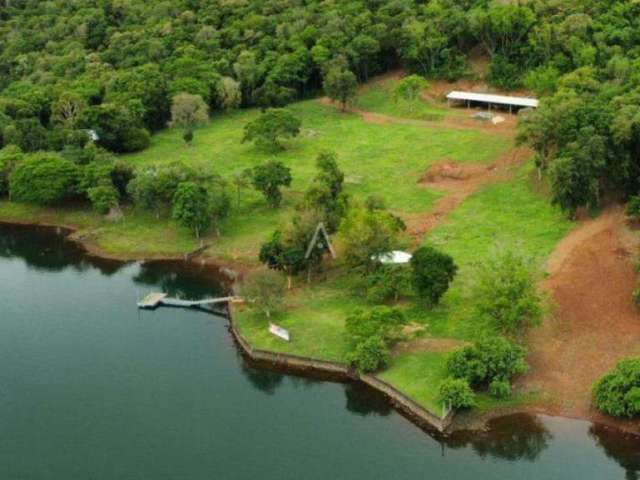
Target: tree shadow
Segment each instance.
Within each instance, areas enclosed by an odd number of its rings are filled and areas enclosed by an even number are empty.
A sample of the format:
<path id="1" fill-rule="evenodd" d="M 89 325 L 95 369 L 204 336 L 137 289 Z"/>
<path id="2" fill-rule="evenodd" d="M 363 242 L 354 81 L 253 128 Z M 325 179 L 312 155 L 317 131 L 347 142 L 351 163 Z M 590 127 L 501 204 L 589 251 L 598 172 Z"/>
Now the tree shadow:
<path id="1" fill-rule="evenodd" d="M 105 276 L 110 276 L 122 268 L 124 262 L 89 256 L 79 245 L 67 239 L 67 232 L 53 227 L 27 226 L 4 224 L 0 224 L 0 257 L 9 258 L 21 258 L 31 269 L 48 272 L 58 272 L 70 268 L 80 271 L 96 268 Z"/>
<path id="2" fill-rule="evenodd" d="M 271 370 L 259 368 L 255 368 L 251 366 L 243 359 L 241 362 L 241 371 L 243 375 L 252 385 L 255 389 L 269 395 L 273 395 L 284 380 L 285 374 Z"/>
<path id="3" fill-rule="evenodd" d="M 443 440 L 447 446 L 454 449 L 470 446 L 481 458 L 490 457 L 512 461 L 517 460 L 525 460 L 534 462 L 549 445 L 552 435 L 537 416 L 526 414 L 515 414 L 493 419 L 488 422 L 486 431 L 464 431 L 456 432 Z"/>
<path id="4" fill-rule="evenodd" d="M 619 430 L 600 424 L 593 424 L 589 429 L 589 434 L 604 451 L 606 456 L 616 461 L 625 471 L 625 480 L 640 480 L 640 436 L 625 433 Z"/>
<path id="5" fill-rule="evenodd" d="M 383 394 L 379 393 L 364 385 L 357 383 L 346 383 L 344 388 L 346 399 L 346 406 L 347 410 L 361 416 L 366 416 L 375 414 L 381 416 L 386 416 L 391 413 L 392 407 L 387 399 Z"/>
<path id="6" fill-rule="evenodd" d="M 226 294 L 230 290 L 217 270 L 193 262 L 177 261 L 151 261 L 141 264 L 138 272 L 133 278 L 134 283 L 157 287 L 171 296 L 191 300 Z"/>

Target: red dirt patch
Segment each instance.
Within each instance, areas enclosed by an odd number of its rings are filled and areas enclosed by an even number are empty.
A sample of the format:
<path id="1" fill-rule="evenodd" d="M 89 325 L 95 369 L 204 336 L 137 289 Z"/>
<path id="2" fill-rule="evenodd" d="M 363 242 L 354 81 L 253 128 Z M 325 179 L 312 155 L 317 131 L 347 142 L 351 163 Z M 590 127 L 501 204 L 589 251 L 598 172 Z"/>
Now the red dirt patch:
<path id="1" fill-rule="evenodd" d="M 420 181 L 423 185 L 443 190 L 447 193 L 437 201 L 433 209 L 427 214 L 404 216 L 408 232 L 415 242 L 419 243 L 423 236 L 443 220 L 452 211 L 456 208 L 468 197 L 485 185 L 510 178 L 515 168 L 520 165 L 530 157 L 531 152 L 528 148 L 518 147 L 507 151 L 493 163 L 489 165 L 481 164 L 472 164 L 462 165 L 447 161 L 441 162 L 430 167 Z"/>
<path id="2" fill-rule="evenodd" d="M 531 371 L 518 382 L 520 390 L 541 391 L 552 395 L 545 409 L 558 414 L 611 422 L 591 407 L 591 387 L 595 380 L 614 366 L 617 361 L 625 357 L 640 354 L 640 314 L 632 299 L 637 279 L 633 254 L 638 248 L 638 241 L 626 226 L 622 208 L 617 207 L 606 210 L 599 218 L 582 221 L 557 247 L 548 262 L 549 277 L 543 285 L 551 294 L 556 306 L 555 314 L 546 320 L 541 327 L 532 331 L 529 337 Z M 624 427 L 640 431 L 640 420 L 633 422 L 620 422 Z"/>

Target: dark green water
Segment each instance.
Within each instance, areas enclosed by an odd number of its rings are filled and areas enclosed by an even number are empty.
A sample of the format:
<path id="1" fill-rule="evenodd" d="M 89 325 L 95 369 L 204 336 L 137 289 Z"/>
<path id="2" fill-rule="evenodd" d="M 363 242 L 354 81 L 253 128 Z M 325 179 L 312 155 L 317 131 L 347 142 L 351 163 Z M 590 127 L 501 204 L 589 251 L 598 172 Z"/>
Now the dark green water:
<path id="1" fill-rule="evenodd" d="M 216 292 L 215 280 L 174 266 L 150 265 L 144 267 L 91 261 L 62 239 L 44 231 L 0 227 L 0 480 L 261 479 L 596 479 L 638 478 L 640 467 L 640 440 L 585 422 L 521 415 L 494 420 L 487 433 L 462 432 L 439 442 L 408 422 L 370 392 L 350 385 L 321 382 L 252 369 L 239 357 L 221 318 L 207 313 L 172 309 L 138 313 L 134 303 L 145 291 L 165 290 L 194 298 Z"/>

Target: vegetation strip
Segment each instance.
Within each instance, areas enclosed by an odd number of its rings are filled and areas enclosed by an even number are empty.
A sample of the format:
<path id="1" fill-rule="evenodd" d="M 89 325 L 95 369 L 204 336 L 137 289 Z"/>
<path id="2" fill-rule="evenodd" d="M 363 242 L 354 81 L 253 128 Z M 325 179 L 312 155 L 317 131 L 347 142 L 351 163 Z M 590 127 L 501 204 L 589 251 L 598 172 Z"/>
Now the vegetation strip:
<path id="1" fill-rule="evenodd" d="M 229 313 L 229 329 L 240 348 L 251 360 L 258 362 L 266 362 L 289 369 L 313 373 L 318 372 L 336 375 L 338 379 L 359 381 L 384 394 L 401 413 L 417 425 L 423 428 L 434 428 L 439 432 L 445 432 L 453 420 L 453 410 L 449 410 L 445 416 L 441 418 L 425 409 L 388 383 L 371 374 L 360 374 L 345 364 L 308 358 L 297 355 L 254 349 L 238 330 L 234 318 L 233 311 Z"/>

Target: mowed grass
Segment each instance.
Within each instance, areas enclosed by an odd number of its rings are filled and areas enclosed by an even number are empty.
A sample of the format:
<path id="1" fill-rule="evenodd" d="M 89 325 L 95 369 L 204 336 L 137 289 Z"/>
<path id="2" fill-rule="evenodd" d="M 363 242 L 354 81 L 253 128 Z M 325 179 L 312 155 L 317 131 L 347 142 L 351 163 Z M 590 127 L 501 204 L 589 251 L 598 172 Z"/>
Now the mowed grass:
<path id="1" fill-rule="evenodd" d="M 293 179 L 291 188 L 285 189 L 282 208 L 275 210 L 267 207 L 261 195 L 249 188 L 241 190 L 238 206 L 234 197 L 234 209 L 221 227 L 222 236 L 218 237 L 209 236 L 205 241 L 213 245 L 206 254 L 215 258 L 252 260 L 256 257 L 259 246 L 270 236 L 275 227 L 286 219 L 316 174 L 315 160 L 319 152 L 327 150 L 337 152 L 340 168 L 345 172 L 347 193 L 358 200 L 374 194 L 384 198 L 389 208 L 399 214 L 427 212 L 441 193 L 421 186 L 418 181 L 429 166 L 444 159 L 467 163 L 490 162 L 511 146 L 510 140 L 500 136 L 492 136 L 477 130 L 464 131 L 411 125 L 390 124 L 380 125 L 365 122 L 358 115 L 338 112 L 334 107 L 323 105 L 313 99 L 287 107 L 303 121 L 300 137 L 287 142 L 285 150 L 276 154 L 264 152 L 247 143 L 242 143 L 244 125 L 260 113 L 256 110 L 247 110 L 217 116 L 206 126 L 196 130 L 194 144 L 190 147 L 185 147 L 180 130 L 167 130 L 154 136 L 151 147 L 142 152 L 124 157 L 137 167 L 181 160 L 188 164 L 215 172 L 227 179 L 275 157 L 291 168 Z"/>
<path id="2" fill-rule="evenodd" d="M 446 158 L 460 162 L 488 162 L 507 149 L 511 142 L 501 136 L 491 136 L 476 130 L 464 131 L 396 124 L 378 125 L 367 123 L 357 115 L 340 113 L 334 108 L 311 100 L 288 106 L 302 120 L 303 130 L 299 137 L 287 143 L 286 150 L 275 155 L 260 151 L 252 145 L 241 143 L 244 125 L 260 113 L 256 110 L 244 110 L 222 115 L 216 115 L 208 125 L 197 130 L 194 143 L 191 147 L 185 147 L 180 130 L 166 130 L 153 136 L 151 148 L 137 154 L 122 157 L 137 167 L 179 161 L 220 174 L 230 182 L 230 190 L 234 197 L 232 212 L 220 227 L 220 236 L 210 231 L 202 241 L 211 246 L 205 255 L 215 259 L 248 263 L 255 262 L 259 247 L 279 224 L 286 220 L 316 173 L 315 158 L 323 150 L 335 151 L 339 156 L 339 164 L 346 174 L 346 191 L 354 197 L 362 199 L 371 194 L 382 196 L 397 214 L 427 212 L 441 193 L 418 185 L 418 180 L 431 164 Z M 161 256 L 180 255 L 193 250 L 201 244 L 187 230 L 178 226 L 166 214 L 160 218 L 128 208 L 123 221 L 110 222 L 84 208 L 43 208 L 7 203 L 1 204 L 0 219 L 72 224 L 78 227 L 102 250 L 110 255 L 131 256 Z M 262 196 L 251 188 L 242 189 L 236 204 L 236 193 L 231 181 L 232 175 L 276 157 L 292 168 L 293 180 L 292 188 L 284 189 L 283 205 L 278 209 L 269 208 Z"/>
<path id="3" fill-rule="evenodd" d="M 154 215 L 129 209 L 125 210 L 123 219 L 116 221 L 107 221 L 101 216 L 83 206 L 47 208 L 24 204 L 0 201 L 0 220 L 6 221 L 27 222 L 56 225 L 64 225 L 79 229 L 83 241 L 96 245 L 102 253 L 112 256 L 127 258 L 149 258 L 181 255 L 197 249 L 200 243 L 191 233 L 167 219 L 157 219 Z"/>
<path id="4" fill-rule="evenodd" d="M 358 115 L 340 112 L 330 106 L 324 106 L 313 99 L 287 107 L 302 121 L 302 132 L 298 138 L 286 142 L 286 149 L 276 154 L 262 151 L 249 143 L 242 143 L 244 125 L 258 116 L 259 111 L 249 110 L 215 117 L 207 126 L 196 130 L 194 144 L 190 147 L 185 147 L 180 130 L 170 129 L 155 135 L 150 148 L 137 154 L 126 156 L 127 160 L 137 166 L 166 163 L 177 160 L 213 171 L 227 178 L 275 157 L 291 168 L 293 179 L 292 192 L 304 192 L 316 172 L 315 159 L 321 151 L 335 151 L 338 155 L 339 165 L 345 173 L 349 192 L 359 198 L 375 193 L 385 198 L 390 209 L 403 212 L 419 212 L 428 210 L 439 194 L 418 185 L 418 178 L 435 162 L 447 159 L 463 163 L 481 163 L 493 160 L 510 146 L 509 139 L 474 130 L 462 131 L 443 128 L 427 128 L 423 126 L 392 124 L 379 125 L 365 122 Z M 257 196 L 244 193 L 248 202 L 253 202 Z"/>
<path id="5" fill-rule="evenodd" d="M 518 173 L 517 178 L 512 181 L 491 185 L 470 198 L 448 216 L 447 220 L 431 232 L 424 240 L 424 244 L 431 244 L 451 255 L 459 268 L 458 274 L 439 306 L 429 317 L 429 332 L 434 335 L 465 339 L 473 339 L 484 327 L 475 320 L 472 296 L 476 269 L 501 250 L 510 248 L 529 258 L 543 271 L 545 261 L 559 240 L 565 236 L 573 225 L 559 209 L 551 205 L 549 199 L 533 191 L 530 178 L 531 164 Z"/>
<path id="6" fill-rule="evenodd" d="M 529 166 L 520 172 L 513 180 L 488 186 L 469 198 L 424 240 L 451 254 L 459 267 L 459 273 L 439 306 L 429 311 L 412 300 L 401 305 L 410 321 L 423 327 L 423 335 L 473 341 L 487 331 L 487 327 L 476 320 L 472 294 L 475 278 L 475 269 L 489 258 L 498 248 L 516 248 L 542 265 L 556 244 L 571 229 L 571 224 L 546 198 L 535 192 L 530 183 Z M 308 355 L 312 351 L 322 359 L 345 361 L 347 346 L 344 341 L 344 320 L 355 308 L 371 308 L 351 293 L 348 276 L 309 288 L 296 291 L 285 314 L 276 321 L 294 332 L 291 343 L 284 342 L 267 333 L 265 321 L 244 310 L 237 315 L 242 333 L 258 348 Z M 446 353 L 417 351 L 404 353 L 392 358 L 390 367 L 381 374 L 381 378 L 412 397 L 426 408 L 438 414 L 442 411 L 437 401 L 439 384 L 445 377 Z"/>
<path id="7" fill-rule="evenodd" d="M 420 98 L 412 102 L 395 98 L 394 93 L 399 81 L 399 78 L 384 78 L 374 81 L 364 86 L 354 103 L 355 107 L 361 110 L 373 112 L 396 117 L 409 118 L 421 120 L 426 120 L 437 121 L 449 116 L 462 115 L 459 110 L 449 109 L 445 105 L 434 101 L 430 101 Z"/>
<path id="8" fill-rule="evenodd" d="M 394 386 L 429 411 L 437 415 L 442 415 L 442 406 L 438 399 L 439 393 L 438 386 L 447 377 L 446 364 L 447 353 L 439 352 L 416 352 L 418 353 L 406 354 L 392 359 L 391 366 L 379 375 L 381 379 Z"/>

